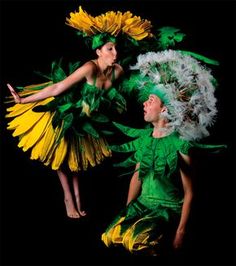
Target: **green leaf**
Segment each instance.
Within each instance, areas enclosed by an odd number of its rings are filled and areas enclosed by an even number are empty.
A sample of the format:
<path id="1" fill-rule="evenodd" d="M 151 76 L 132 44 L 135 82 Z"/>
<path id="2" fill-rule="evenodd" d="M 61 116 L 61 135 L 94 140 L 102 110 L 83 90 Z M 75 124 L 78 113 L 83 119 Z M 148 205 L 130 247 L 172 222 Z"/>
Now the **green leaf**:
<path id="1" fill-rule="evenodd" d="M 34 71 L 34 73 L 49 80 L 52 80 L 52 76 L 50 75 L 43 74 L 42 72 L 38 71 Z"/>
<path id="2" fill-rule="evenodd" d="M 68 110 L 68 108 L 69 110 L 72 105 L 73 107 L 73 104 L 69 102 L 70 103 L 67 103 L 58 107 L 58 110 L 62 113 Z"/>
<path id="3" fill-rule="evenodd" d="M 91 120 L 101 123 L 105 123 L 109 121 L 109 118 L 106 116 L 105 115 L 96 113 L 97 114 L 93 114 L 93 117 L 92 115 Z"/>
<path id="4" fill-rule="evenodd" d="M 110 100 L 113 100 L 116 95 L 117 92 L 115 88 L 112 88 L 108 91 L 107 96 Z"/>
<path id="5" fill-rule="evenodd" d="M 94 128 L 89 122 L 85 122 L 82 127 L 83 130 L 89 134 L 96 138 L 99 138 L 99 134 L 98 133 Z"/>
<path id="6" fill-rule="evenodd" d="M 73 73 L 80 65 L 82 63 L 80 61 L 73 63 L 74 64 L 70 63 L 69 64 L 69 74 Z"/>
<path id="7" fill-rule="evenodd" d="M 56 83 L 66 78 L 67 76 L 64 71 L 61 67 L 60 64 L 61 64 L 59 61 L 58 65 L 56 62 L 53 62 L 52 65 L 52 75 L 53 83 Z"/>
<path id="8" fill-rule="evenodd" d="M 179 52 L 185 55 L 189 55 L 199 60 L 204 62 L 205 63 L 213 65 L 219 65 L 219 62 L 215 60 L 211 59 L 199 54 L 189 51 L 178 50 L 178 52 Z"/>
<path id="9" fill-rule="evenodd" d="M 114 135 L 114 132 L 106 130 L 101 130 L 101 132 L 105 135 Z"/>
<path id="10" fill-rule="evenodd" d="M 175 42 L 179 42 L 183 40 L 183 39 L 186 35 L 183 33 L 179 32 L 180 30 L 176 28 L 172 27 L 163 27 L 158 30 L 159 32 L 158 36 L 159 38 L 159 47 L 163 49 L 166 49 L 170 47 L 175 45 Z"/>
<path id="11" fill-rule="evenodd" d="M 71 127 L 74 117 L 72 113 L 71 113 L 67 115 L 63 118 L 63 128 L 60 135 L 57 140 L 57 143 L 59 143 L 59 142 L 64 135 L 67 129 Z"/>

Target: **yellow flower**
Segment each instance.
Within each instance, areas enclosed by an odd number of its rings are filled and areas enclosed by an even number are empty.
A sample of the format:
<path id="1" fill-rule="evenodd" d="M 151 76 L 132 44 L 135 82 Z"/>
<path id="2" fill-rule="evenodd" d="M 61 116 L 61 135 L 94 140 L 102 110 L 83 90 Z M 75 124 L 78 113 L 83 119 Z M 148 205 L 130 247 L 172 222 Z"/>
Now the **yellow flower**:
<path id="1" fill-rule="evenodd" d="M 122 29 L 122 31 L 134 39 L 139 41 L 140 40 L 144 39 L 146 37 L 151 37 L 153 36 L 151 32 L 150 31 L 152 27 L 151 22 L 147 20 L 143 20 L 139 17 L 135 16 L 132 19 L 132 17 L 125 20 L 124 25 Z"/>
<path id="2" fill-rule="evenodd" d="M 88 36 L 91 36 L 98 33 L 108 33 L 116 37 L 120 32 L 122 32 L 128 35 L 134 39 L 138 41 L 143 39 L 147 37 L 153 37 L 151 30 L 152 26 L 150 21 L 141 19 L 140 17 L 134 16 L 129 10 L 123 14 L 119 11 L 115 12 L 113 11 L 109 11 L 104 14 L 98 15 L 100 16 L 93 17 L 83 10 L 81 6 L 79 8 L 79 12 L 70 12 L 70 18 L 66 18 L 67 24 L 68 25 L 84 33 Z"/>
<path id="3" fill-rule="evenodd" d="M 111 35 L 116 36 L 118 35 L 121 29 L 122 13 L 118 11 L 116 14 L 114 11 L 108 11 L 110 12 L 106 12 L 106 13 L 99 16 L 95 17 L 95 24 L 99 29 L 101 33 L 104 32 L 110 33 Z"/>
<path id="4" fill-rule="evenodd" d="M 95 31 L 93 30 L 94 22 L 94 18 L 85 11 L 84 12 L 81 6 L 79 8 L 79 12 L 74 12 L 76 13 L 71 12 L 70 14 L 70 18 L 66 18 L 67 24 L 68 25 L 79 30 L 79 31 L 83 31 L 85 33 L 89 36 L 90 36 L 97 33 L 95 29 Z"/>

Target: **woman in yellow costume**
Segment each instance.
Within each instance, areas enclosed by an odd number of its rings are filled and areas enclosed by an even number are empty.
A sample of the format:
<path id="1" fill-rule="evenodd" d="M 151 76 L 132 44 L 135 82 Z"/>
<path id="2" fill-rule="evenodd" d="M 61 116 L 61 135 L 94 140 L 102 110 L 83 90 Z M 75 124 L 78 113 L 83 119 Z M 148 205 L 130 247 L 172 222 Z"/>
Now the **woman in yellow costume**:
<path id="1" fill-rule="evenodd" d="M 77 172 L 87 170 L 88 166 L 94 167 L 102 162 L 107 157 L 111 156 L 111 151 L 107 145 L 106 134 L 109 134 L 108 130 L 104 130 L 108 124 L 110 114 L 114 111 L 119 113 L 124 111 L 126 107 L 125 99 L 113 86 L 114 82 L 123 74 L 123 68 L 117 63 L 117 53 L 116 46 L 117 38 L 121 37 L 134 44 L 141 40 L 151 37 L 151 23 L 136 16 L 128 11 L 124 13 L 110 11 L 95 17 L 90 15 L 79 6 L 79 12 L 70 12 L 70 18 L 66 18 L 66 24 L 76 29 L 77 33 L 90 43 L 92 50 L 96 51 L 97 58 L 89 61 L 78 68 L 78 64 L 70 65 L 69 75 L 66 75 L 60 65 L 53 63 L 49 82 L 23 87 L 19 93 L 9 84 L 7 84 L 16 104 L 7 109 L 8 113 L 6 117 L 12 119 L 8 124 L 8 130 L 13 130 L 13 136 L 19 138 L 19 146 L 24 151 L 31 150 L 31 160 L 39 160 L 52 169 L 57 171 L 64 193 L 64 200 L 68 218 L 78 218 L 87 214 L 81 207 Z M 63 169 L 64 167 L 69 169 L 72 174 L 73 194 L 70 188 L 69 178 Z"/>

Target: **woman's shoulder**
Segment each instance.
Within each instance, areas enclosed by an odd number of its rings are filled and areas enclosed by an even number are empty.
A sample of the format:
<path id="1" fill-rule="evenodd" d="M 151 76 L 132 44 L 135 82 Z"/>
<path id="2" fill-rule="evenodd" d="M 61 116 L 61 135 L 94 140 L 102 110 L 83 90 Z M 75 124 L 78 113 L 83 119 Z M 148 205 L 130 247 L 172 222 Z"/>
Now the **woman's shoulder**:
<path id="1" fill-rule="evenodd" d="M 81 66 L 84 67 L 92 71 L 97 71 L 97 66 L 94 60 L 90 60 L 86 62 Z"/>
<path id="2" fill-rule="evenodd" d="M 94 62 L 91 60 L 86 62 L 80 67 L 83 68 L 84 73 L 87 78 L 94 77 L 92 76 L 96 75 L 97 71 L 97 67 L 95 63 L 96 62 Z"/>

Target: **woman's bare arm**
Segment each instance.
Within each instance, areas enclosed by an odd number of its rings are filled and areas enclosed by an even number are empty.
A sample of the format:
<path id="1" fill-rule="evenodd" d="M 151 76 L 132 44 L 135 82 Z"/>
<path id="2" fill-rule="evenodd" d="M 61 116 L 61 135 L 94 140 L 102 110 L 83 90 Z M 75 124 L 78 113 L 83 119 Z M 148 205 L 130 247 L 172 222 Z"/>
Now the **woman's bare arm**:
<path id="1" fill-rule="evenodd" d="M 86 79 L 91 77 L 94 70 L 94 66 L 91 62 L 87 62 L 66 78 L 63 80 L 57 83 L 48 86 L 33 95 L 23 98 L 20 97 L 15 90 L 10 84 L 7 84 L 8 87 L 16 103 L 23 103 L 21 104 L 33 102 L 45 99 L 45 98 L 52 97 L 59 95 L 69 89 L 75 84 L 81 81 L 86 78 Z"/>

